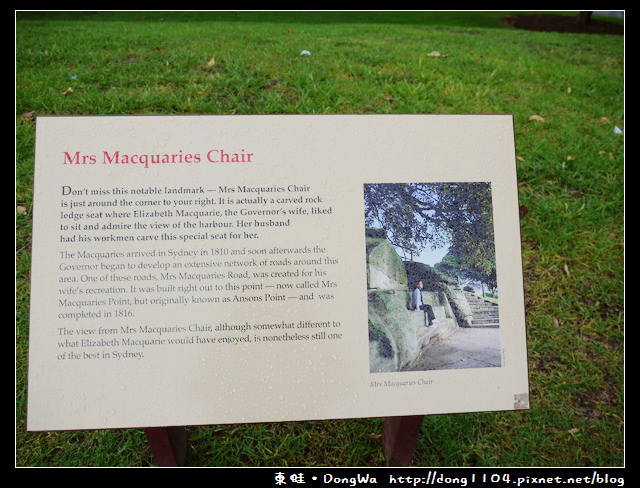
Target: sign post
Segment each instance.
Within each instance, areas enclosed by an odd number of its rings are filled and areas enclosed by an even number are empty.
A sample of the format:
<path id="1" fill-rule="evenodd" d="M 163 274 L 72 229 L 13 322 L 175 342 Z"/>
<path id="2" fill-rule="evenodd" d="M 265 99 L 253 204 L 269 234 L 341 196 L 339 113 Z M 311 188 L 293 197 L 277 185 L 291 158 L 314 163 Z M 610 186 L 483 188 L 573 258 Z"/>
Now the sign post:
<path id="1" fill-rule="evenodd" d="M 423 416 L 390 417 L 386 419 L 383 428 L 383 446 L 386 466 L 397 467 L 409 466 L 410 462 L 423 420 Z"/>
<path id="2" fill-rule="evenodd" d="M 149 427 L 144 429 L 149 444 L 156 460 L 157 465 L 161 467 L 180 467 L 186 465 L 187 445 L 187 433 L 185 427 Z"/>

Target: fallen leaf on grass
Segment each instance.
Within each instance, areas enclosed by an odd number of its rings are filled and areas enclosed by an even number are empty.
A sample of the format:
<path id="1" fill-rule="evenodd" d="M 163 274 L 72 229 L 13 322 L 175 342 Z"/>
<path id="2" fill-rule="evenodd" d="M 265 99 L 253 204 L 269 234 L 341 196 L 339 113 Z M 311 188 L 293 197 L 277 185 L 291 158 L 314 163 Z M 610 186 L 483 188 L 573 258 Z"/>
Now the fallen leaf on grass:
<path id="1" fill-rule="evenodd" d="M 210 59 L 207 64 L 208 67 L 213 67 L 216 63 L 216 58 L 214 57 Z"/>
<path id="2" fill-rule="evenodd" d="M 26 121 L 31 121 L 35 120 L 36 111 L 34 110 L 27 112 L 22 114 L 20 117 L 21 120 Z"/>
<path id="3" fill-rule="evenodd" d="M 73 93 L 73 88 L 69 87 L 61 94 L 66 95 Z"/>
<path id="4" fill-rule="evenodd" d="M 17 213 L 21 215 L 26 215 L 27 211 L 26 207 L 22 206 L 17 206 L 16 209 Z"/>
<path id="5" fill-rule="evenodd" d="M 545 122 L 546 122 L 545 118 L 539 115 L 534 115 L 536 114 L 532 115 L 531 115 L 528 120 L 530 121 Z"/>

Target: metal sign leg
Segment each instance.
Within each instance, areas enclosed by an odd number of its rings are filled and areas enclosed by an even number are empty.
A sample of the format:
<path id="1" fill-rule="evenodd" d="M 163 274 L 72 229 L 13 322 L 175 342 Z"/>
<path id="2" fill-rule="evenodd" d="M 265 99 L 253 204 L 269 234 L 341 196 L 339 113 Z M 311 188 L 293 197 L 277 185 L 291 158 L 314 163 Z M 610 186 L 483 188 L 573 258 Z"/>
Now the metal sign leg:
<path id="1" fill-rule="evenodd" d="M 413 452 L 417 438 L 418 437 L 424 416 L 420 415 L 418 416 L 408 416 L 390 417 L 386 418 L 383 428 L 383 446 L 386 466 L 408 466 L 411 462 Z"/>

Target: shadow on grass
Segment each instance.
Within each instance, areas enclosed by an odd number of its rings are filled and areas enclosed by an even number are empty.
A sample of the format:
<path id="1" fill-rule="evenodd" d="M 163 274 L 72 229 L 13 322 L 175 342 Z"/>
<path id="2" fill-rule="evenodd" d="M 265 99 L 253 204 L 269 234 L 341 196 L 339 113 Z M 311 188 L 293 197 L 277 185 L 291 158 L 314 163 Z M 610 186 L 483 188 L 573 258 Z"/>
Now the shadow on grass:
<path id="1" fill-rule="evenodd" d="M 125 22 L 129 21 L 182 22 L 228 22 L 232 21 L 285 23 L 305 23 L 310 24 L 339 23 L 405 24 L 468 28 L 509 28 L 502 21 L 510 12 L 420 11 L 400 11 L 392 12 L 370 11 L 282 11 L 278 12 L 240 11 L 174 11 L 170 12 L 154 11 L 130 11 L 126 12 L 110 11 L 93 11 L 89 12 L 73 11 L 24 11 L 16 13 L 16 20 L 99 21 L 112 21 Z"/>

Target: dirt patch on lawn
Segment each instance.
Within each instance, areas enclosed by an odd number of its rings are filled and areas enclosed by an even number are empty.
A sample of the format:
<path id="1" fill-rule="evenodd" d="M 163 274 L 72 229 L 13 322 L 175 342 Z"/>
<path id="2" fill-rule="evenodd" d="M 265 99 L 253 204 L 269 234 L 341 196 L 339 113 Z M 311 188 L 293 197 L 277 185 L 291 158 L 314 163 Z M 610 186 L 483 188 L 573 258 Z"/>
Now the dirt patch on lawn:
<path id="1" fill-rule="evenodd" d="M 624 25 L 618 23 L 605 21 L 601 20 L 591 19 L 586 23 L 578 23 L 578 13 L 574 16 L 547 14 L 524 14 L 520 15 L 512 15 L 505 18 L 504 21 L 507 25 L 520 29 L 549 32 L 572 33 L 595 34 L 601 34 L 624 35 Z"/>

